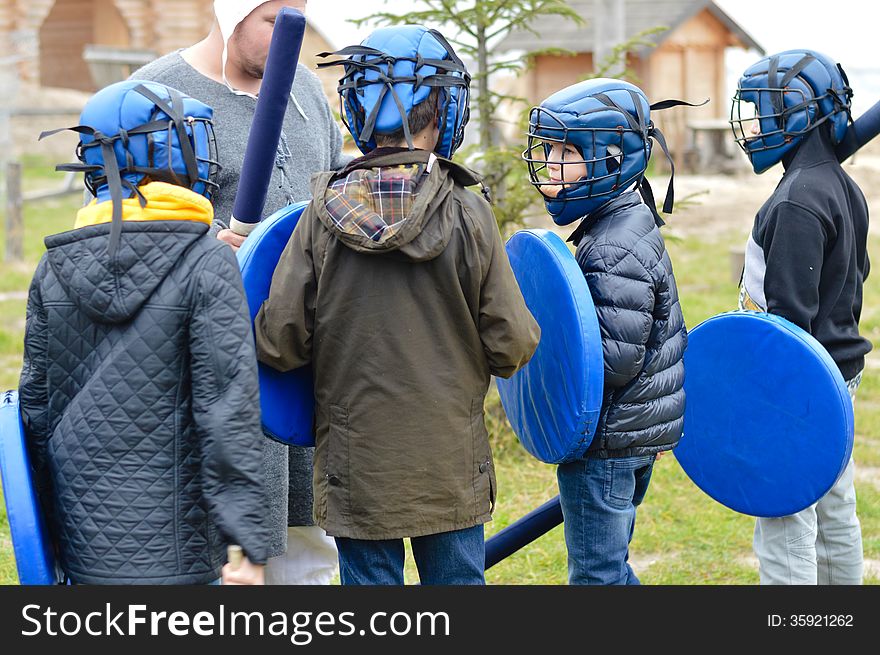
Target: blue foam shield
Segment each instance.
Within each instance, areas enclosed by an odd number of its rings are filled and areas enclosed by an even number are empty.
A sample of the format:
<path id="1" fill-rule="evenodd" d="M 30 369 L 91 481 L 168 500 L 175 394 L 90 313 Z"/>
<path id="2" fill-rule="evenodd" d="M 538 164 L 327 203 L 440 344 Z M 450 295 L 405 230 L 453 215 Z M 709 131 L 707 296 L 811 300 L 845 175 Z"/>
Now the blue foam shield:
<path id="1" fill-rule="evenodd" d="M 583 455 L 591 443 L 601 411 L 604 374 L 602 346 L 597 317 L 585 278 L 571 252 L 558 236 L 547 230 L 531 229 L 518 232 L 511 237 L 506 248 L 510 263 L 528 308 L 541 328 L 541 341 L 530 362 L 508 380 L 498 379 L 497 383 L 502 403 L 510 423 L 526 450 L 541 461 L 555 463 L 570 461 Z"/>
<path id="2" fill-rule="evenodd" d="M 259 369 L 260 398 L 263 429 L 268 436 L 287 444 L 302 446 L 314 446 L 313 430 L 314 396 L 311 366 L 282 373 L 260 362 Z M 263 302 L 268 298 L 272 277 L 280 257 L 307 203 L 301 202 L 284 208 L 262 221 L 244 242 L 237 255 L 252 320 L 254 320 Z"/>
<path id="3" fill-rule="evenodd" d="M 20 583 L 24 585 L 50 585 L 58 582 L 53 551 L 31 474 L 31 468 L 25 442 L 25 436 L 20 417 L 18 396 L 17 392 L 9 391 L 0 400 L 0 475 L 16 565 Z"/>
<path id="4" fill-rule="evenodd" d="M 778 316 L 753 312 L 733 312 L 710 318 L 691 331 L 685 357 L 686 412 L 683 438 L 674 452 L 685 472 L 700 489 L 722 504 L 738 512 L 765 518 L 791 515 L 815 503 L 830 490 L 845 469 L 852 453 L 854 430 L 853 406 L 844 381 L 831 356 L 811 335 Z"/>

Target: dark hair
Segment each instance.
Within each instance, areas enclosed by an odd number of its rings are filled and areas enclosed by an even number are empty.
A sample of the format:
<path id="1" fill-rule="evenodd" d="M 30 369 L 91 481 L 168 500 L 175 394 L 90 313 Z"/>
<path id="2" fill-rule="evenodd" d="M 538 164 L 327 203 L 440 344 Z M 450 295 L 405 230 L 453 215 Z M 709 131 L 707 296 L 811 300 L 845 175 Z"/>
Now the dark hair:
<path id="1" fill-rule="evenodd" d="M 438 108 L 441 89 L 434 86 L 426 99 L 414 107 L 409 114 L 408 121 L 411 135 L 415 135 L 434 122 L 438 115 Z M 405 133 L 402 126 L 394 132 L 389 134 L 375 134 L 375 140 L 377 147 L 395 146 L 406 142 Z"/>

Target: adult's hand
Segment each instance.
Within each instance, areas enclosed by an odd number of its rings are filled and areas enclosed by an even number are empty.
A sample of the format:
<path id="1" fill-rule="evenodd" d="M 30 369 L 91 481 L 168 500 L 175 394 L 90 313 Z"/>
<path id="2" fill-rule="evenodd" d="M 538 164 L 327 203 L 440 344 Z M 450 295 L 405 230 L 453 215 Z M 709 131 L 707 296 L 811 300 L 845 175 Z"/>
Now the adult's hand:
<path id="1" fill-rule="evenodd" d="M 264 565 L 257 565 L 250 562 L 247 558 L 244 558 L 237 568 L 233 568 L 233 564 L 228 563 L 223 566 L 222 573 L 222 585 L 265 585 Z"/>
<path id="2" fill-rule="evenodd" d="M 227 228 L 219 231 L 217 235 L 218 239 L 230 245 L 236 253 L 247 238 L 238 234 Z"/>

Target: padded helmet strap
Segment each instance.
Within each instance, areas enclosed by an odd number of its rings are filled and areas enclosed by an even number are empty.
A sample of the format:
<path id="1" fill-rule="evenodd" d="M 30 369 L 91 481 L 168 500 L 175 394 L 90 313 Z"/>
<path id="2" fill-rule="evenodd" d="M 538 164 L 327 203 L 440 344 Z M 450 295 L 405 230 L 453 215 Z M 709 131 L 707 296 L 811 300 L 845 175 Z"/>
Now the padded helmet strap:
<path id="1" fill-rule="evenodd" d="M 769 63 L 768 72 L 768 88 L 771 89 L 770 98 L 774 114 L 781 117 L 784 107 L 782 92 L 773 90 L 780 88 L 777 81 L 778 73 L 778 57 L 772 57 Z M 781 123 L 781 119 L 777 117 L 777 121 Z"/>
<path id="2" fill-rule="evenodd" d="M 643 139 L 652 134 L 656 136 L 666 154 L 672 168 L 672 175 L 674 175 L 674 165 L 666 147 L 665 140 L 658 130 L 654 130 L 646 124 L 644 113 L 639 96 L 631 90 L 629 92 L 637 114 L 637 118 L 626 110 L 604 93 L 597 93 L 594 97 L 604 104 L 619 111 L 626 119 L 631 129 L 641 135 Z M 639 191 L 654 217 L 655 222 L 658 227 L 665 225 L 665 223 L 657 211 L 652 189 L 643 174 L 638 184 Z M 670 177 L 669 188 L 664 206 L 664 213 L 670 213 L 672 206 L 671 196 L 672 184 L 672 177 Z M 569 238 L 580 238 L 577 232 Z"/>
<path id="3" fill-rule="evenodd" d="M 657 141 L 664 153 L 670 165 L 670 177 L 662 210 L 666 214 L 672 213 L 674 205 L 674 161 L 670 154 L 666 140 L 662 132 L 651 123 L 647 123 L 640 97 L 633 91 L 629 90 L 637 115 L 637 119 L 628 111 L 623 108 L 604 93 L 598 93 L 594 96 L 607 106 L 615 108 L 625 116 L 631 128 L 641 134 L 646 138 L 653 138 Z M 665 225 L 656 208 L 656 203 L 652 189 L 647 179 L 643 177 L 639 183 L 639 191 L 654 216 L 655 222 L 658 227 Z M 706 104 L 708 100 L 697 104 L 675 99 L 670 99 L 651 104 L 650 109 L 656 111 L 678 106 L 701 106 Z"/>
<path id="4" fill-rule="evenodd" d="M 384 82 L 384 86 L 381 91 L 375 104 L 369 115 L 366 119 L 360 135 L 361 142 L 367 142 L 372 139 L 375 126 L 382 103 L 389 90 L 400 114 L 405 118 L 402 121 L 402 127 L 407 144 L 411 150 L 413 146 L 412 138 L 406 116 L 406 111 L 403 103 L 396 92 L 393 87 L 394 80 L 383 75 L 379 78 Z"/>
<path id="5" fill-rule="evenodd" d="M 112 203 L 112 217 L 108 253 L 111 258 L 115 256 L 121 236 L 122 226 L 122 189 L 123 183 L 113 143 L 124 135 L 107 136 L 89 126 L 78 125 L 70 128 L 64 128 L 41 133 L 39 139 L 67 130 L 92 136 L 95 144 L 99 146 L 102 151 L 103 167 L 93 166 L 84 166 L 80 169 L 103 170 L 106 176 Z M 68 170 L 79 169 L 79 165 L 59 165 L 55 170 Z M 133 131 L 125 131 L 124 136 L 126 140 Z"/>
<path id="6" fill-rule="evenodd" d="M 143 85 L 139 85 L 133 89 L 153 102 L 156 106 L 169 116 L 176 130 L 182 153 L 187 173 L 189 187 L 191 188 L 199 179 L 196 156 L 185 129 L 185 120 L 182 95 L 175 89 L 167 87 L 171 97 L 171 107 L 166 102 Z"/>
<path id="7" fill-rule="evenodd" d="M 841 76 L 844 85 L 842 89 L 832 89 L 830 94 L 832 101 L 838 109 L 838 111 L 845 111 L 847 116 L 848 121 L 851 125 L 853 121 L 851 109 L 851 99 L 853 95 L 853 91 L 850 86 L 848 78 L 840 63 L 837 63 L 837 68 Z M 839 93 L 843 93 L 846 102 L 840 100 Z"/>
<path id="8" fill-rule="evenodd" d="M 664 153 L 670 165 L 670 177 L 662 211 L 668 214 L 673 213 L 674 203 L 674 161 L 669 151 L 665 137 L 660 129 L 651 124 L 648 134 L 657 141 Z M 665 224 L 656 211 L 656 205 L 651 187 L 647 179 L 643 178 L 640 188 L 643 198 L 649 205 L 655 217 L 655 222 L 660 226 Z M 670 99 L 656 102 L 649 106 L 651 110 L 658 111 L 678 106 L 700 107 L 708 103 L 708 98 L 701 103 L 691 103 L 676 99 Z"/>
<path id="9" fill-rule="evenodd" d="M 686 101 L 675 99 L 669 99 L 656 102 L 650 105 L 650 111 L 659 111 L 678 106 L 700 107 L 706 105 L 709 101 L 708 97 L 707 99 L 700 103 L 690 103 Z"/>
<path id="10" fill-rule="evenodd" d="M 804 55 L 800 60 L 785 73 L 780 83 L 780 88 L 786 88 L 791 81 L 808 65 L 816 59 L 811 55 Z"/>
<path id="11" fill-rule="evenodd" d="M 663 151 L 670 165 L 670 177 L 662 211 L 667 214 L 673 213 L 674 203 L 674 174 L 675 170 L 674 161 L 669 151 L 665 137 L 660 130 L 652 124 L 649 128 L 649 136 L 655 139 Z M 650 104 L 651 111 L 659 111 L 678 106 L 700 107 L 708 103 L 708 98 L 701 103 L 691 103 L 676 99 L 669 99 Z M 643 198 L 653 211 L 658 227 L 665 224 L 656 211 L 656 205 L 651 187 L 647 179 L 643 178 L 640 190 Z"/>
<path id="12" fill-rule="evenodd" d="M 466 73 L 467 71 L 461 59 L 455 52 L 451 45 L 448 41 L 440 32 L 435 29 L 431 29 L 427 32 L 432 35 L 441 45 L 450 56 L 450 60 L 429 60 L 432 62 L 436 62 L 440 64 L 439 68 L 447 68 L 450 70 L 455 70 L 459 72 Z M 430 65 L 437 65 L 433 63 Z"/>
<path id="13" fill-rule="evenodd" d="M 656 208 L 656 202 L 651 185 L 646 177 L 643 177 L 639 184 L 638 190 L 643 200 L 650 210 L 654 218 L 657 227 L 662 227 L 665 223 L 659 214 Z M 664 203 L 664 213 L 671 213 L 671 208 L 667 211 L 666 205 Z M 672 180 L 670 177 L 670 189 L 672 184 Z M 669 197 L 667 194 L 667 201 Z"/>
<path id="14" fill-rule="evenodd" d="M 625 117 L 631 129 L 643 135 L 644 137 L 644 125 L 639 122 L 631 113 L 623 108 L 606 94 L 604 93 L 597 93 L 593 96 L 607 106 L 615 109 Z M 642 115 L 642 121 L 644 118 Z"/>
<path id="15" fill-rule="evenodd" d="M 588 217 L 580 221 L 577 227 L 565 241 L 572 243 L 576 248 L 579 244 L 592 221 Z"/>

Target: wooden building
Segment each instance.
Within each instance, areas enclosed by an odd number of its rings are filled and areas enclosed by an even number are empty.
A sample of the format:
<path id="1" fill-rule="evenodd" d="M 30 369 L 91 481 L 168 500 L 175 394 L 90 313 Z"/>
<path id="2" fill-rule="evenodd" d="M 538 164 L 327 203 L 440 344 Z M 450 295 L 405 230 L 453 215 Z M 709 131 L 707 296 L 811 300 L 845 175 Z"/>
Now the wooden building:
<path id="1" fill-rule="evenodd" d="M 44 87 L 71 89 L 90 92 L 111 81 L 114 71 L 118 80 L 142 63 L 158 56 L 201 40 L 209 32 L 213 18 L 212 0 L 0 0 L 0 58 L 15 65 L 19 82 Z M 317 52 L 333 49 L 323 35 L 310 24 L 303 47 L 303 63 L 314 68 Z M 335 89 L 335 81 L 328 79 L 324 87 Z"/>
<path id="2" fill-rule="evenodd" d="M 763 48 L 712 1 L 692 0 L 618 0 L 622 27 L 616 38 L 625 41 L 651 28 L 666 27 L 664 31 L 650 38 L 656 47 L 640 47 L 628 56 L 627 67 L 635 73 L 634 83 L 643 88 L 651 101 L 673 98 L 699 102 L 709 98 L 710 102 L 703 107 L 669 109 L 652 115 L 657 125 L 664 131 L 671 149 L 678 156 L 683 155 L 694 136 L 688 125 L 720 130 L 729 116 L 730 100 L 725 77 L 725 50 L 733 46 L 763 52 Z M 586 21 L 582 26 L 560 16 L 544 16 L 530 24 L 535 33 L 524 31 L 511 34 L 498 45 L 498 51 L 538 51 L 549 47 L 566 49 L 576 54 L 571 56 L 547 54 L 535 56 L 534 65 L 521 81 L 520 89 L 534 105 L 555 91 L 583 79 L 593 72 L 597 21 L 612 27 L 605 15 L 596 16 L 596 6 L 603 6 L 601 0 L 569 1 L 570 6 Z"/>

